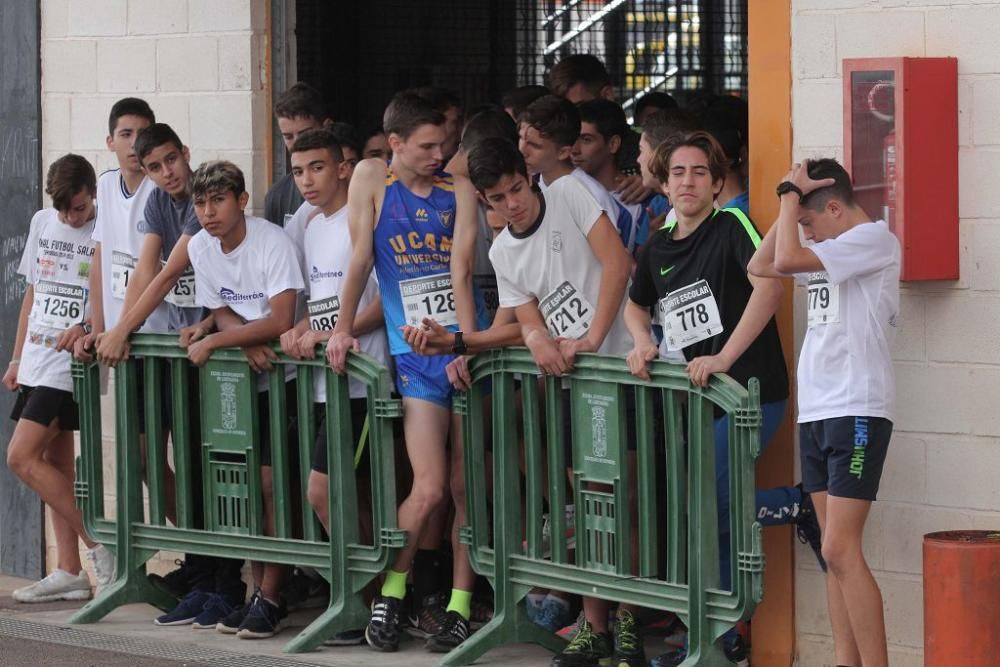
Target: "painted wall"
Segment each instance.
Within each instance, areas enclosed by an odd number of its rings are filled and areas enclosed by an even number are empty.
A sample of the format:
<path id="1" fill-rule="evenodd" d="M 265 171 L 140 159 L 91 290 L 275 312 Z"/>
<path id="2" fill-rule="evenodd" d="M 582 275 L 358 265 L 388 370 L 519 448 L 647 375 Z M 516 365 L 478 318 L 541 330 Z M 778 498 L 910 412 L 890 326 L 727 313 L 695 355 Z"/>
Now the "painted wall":
<path id="1" fill-rule="evenodd" d="M 193 166 L 209 159 L 230 159 L 245 172 L 253 210 L 262 211 L 267 184 L 266 140 L 270 131 L 270 106 L 266 92 L 266 0 L 41 0 L 42 131 L 42 175 L 53 160 L 70 151 L 85 155 L 99 172 L 118 166 L 114 156 L 105 146 L 109 109 L 116 100 L 128 96 L 142 97 L 150 103 L 159 121 L 169 123 L 191 150 Z M 110 454 L 104 463 L 107 516 L 113 517 L 114 461 Z M 104 401 L 105 452 L 113 452 L 113 411 L 109 400 Z M 154 570 L 172 569 L 172 554 L 160 554 L 151 565 Z M 47 537 L 47 564 L 55 567 L 54 541 L 50 531 Z"/>
<path id="2" fill-rule="evenodd" d="M 994 405 L 1000 384 L 1000 347 L 995 340 L 1000 324 L 1000 202 L 995 195 L 996 174 L 1000 172 L 1000 126 L 995 117 L 1000 98 L 1000 49 L 995 38 L 1000 28 L 1000 3 L 929 0 L 791 0 L 794 159 L 827 155 L 842 158 L 843 126 L 841 60 L 848 57 L 947 56 L 958 57 L 959 96 L 961 279 L 953 282 L 908 283 L 902 286 L 901 315 L 895 356 L 898 388 L 897 422 L 880 493 L 867 528 L 865 550 L 884 594 L 891 665 L 898 666 L 922 665 L 922 535 L 939 529 L 1000 528 L 1000 489 L 994 476 L 1000 468 L 1000 414 Z M 801 666 L 834 665 L 822 576 L 807 547 L 797 550 L 796 621 Z"/>

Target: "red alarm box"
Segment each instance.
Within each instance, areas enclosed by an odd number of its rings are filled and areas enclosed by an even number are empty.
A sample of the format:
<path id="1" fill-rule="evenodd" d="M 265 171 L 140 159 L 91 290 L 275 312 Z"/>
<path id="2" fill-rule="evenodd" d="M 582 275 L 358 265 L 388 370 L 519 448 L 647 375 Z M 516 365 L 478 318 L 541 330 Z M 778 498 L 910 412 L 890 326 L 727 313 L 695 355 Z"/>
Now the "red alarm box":
<path id="1" fill-rule="evenodd" d="M 847 59 L 843 60 L 845 168 L 852 175 L 857 200 L 873 220 L 884 219 L 899 239 L 902 250 L 901 279 L 905 281 L 928 280 L 954 280 L 959 278 L 958 148 L 957 60 L 953 58 L 922 58 L 901 57 Z"/>

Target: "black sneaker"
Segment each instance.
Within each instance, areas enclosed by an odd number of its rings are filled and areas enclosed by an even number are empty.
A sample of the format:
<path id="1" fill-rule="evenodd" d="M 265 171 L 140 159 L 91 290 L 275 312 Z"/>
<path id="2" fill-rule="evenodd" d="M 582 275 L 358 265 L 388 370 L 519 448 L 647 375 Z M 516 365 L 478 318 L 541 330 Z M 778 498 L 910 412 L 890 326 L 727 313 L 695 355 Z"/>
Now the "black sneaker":
<path id="1" fill-rule="evenodd" d="M 327 606 L 329 597 L 329 586 L 322 578 L 316 579 L 302 572 L 299 568 L 295 568 L 291 576 L 281 592 L 282 598 L 285 602 L 289 611 L 294 611 L 300 609 L 318 608 Z"/>
<path id="2" fill-rule="evenodd" d="M 611 666 L 612 650 L 612 640 L 609 634 L 603 633 L 595 633 L 588 622 L 583 621 L 572 641 L 558 654 L 552 660 L 549 667 L 592 667 L 596 666 L 605 667 Z"/>
<path id="3" fill-rule="evenodd" d="M 638 622 L 633 614 L 626 609 L 618 608 L 613 637 L 614 645 L 614 650 L 611 664 L 615 667 L 646 667 L 647 663 L 642 640 L 640 635 Z"/>
<path id="4" fill-rule="evenodd" d="M 795 518 L 795 527 L 797 536 L 800 542 L 811 547 L 823 572 L 827 572 L 827 566 L 822 554 L 821 531 L 813 504 L 809 493 L 803 492 L 800 483 L 797 487 L 803 495 L 799 506 L 799 510 Z"/>
<path id="5" fill-rule="evenodd" d="M 159 616 L 154 621 L 155 624 L 161 626 L 170 626 L 191 625 L 202 611 L 211 594 L 203 591 L 192 591 L 183 597 L 176 607 L 169 612 Z"/>
<path id="6" fill-rule="evenodd" d="M 195 619 L 192 625 L 193 629 L 212 629 L 217 628 L 219 622 L 223 621 L 235 610 L 242 607 L 242 597 L 239 598 L 240 602 L 218 593 L 212 593 L 206 600 L 201 611 Z"/>
<path id="7" fill-rule="evenodd" d="M 458 646 L 469 637 L 469 623 L 461 614 L 455 611 L 448 611 L 445 616 L 445 622 L 441 630 L 428 638 L 425 647 L 429 652 L 445 653 Z"/>
<path id="8" fill-rule="evenodd" d="M 377 596 L 373 602 L 371 619 L 365 631 L 365 636 L 368 643 L 375 650 L 386 652 L 395 652 L 398 648 L 400 638 L 399 627 L 399 609 L 401 601 L 397 598 L 385 596 Z"/>
<path id="9" fill-rule="evenodd" d="M 722 640 L 724 652 L 727 659 L 739 667 L 749 667 L 749 654 L 742 635 L 734 628 L 723 635 Z"/>
<path id="10" fill-rule="evenodd" d="M 165 575 L 149 574 L 147 576 L 148 581 L 156 588 L 180 600 L 191 591 L 191 566 L 185 561 L 177 560 L 173 561 L 178 567 Z"/>
<path id="11" fill-rule="evenodd" d="M 240 639 L 258 639 L 272 637 L 281 630 L 281 621 L 288 615 L 282 609 L 260 596 L 258 596 L 246 615 L 238 630 L 237 635 Z"/>
<path id="12" fill-rule="evenodd" d="M 334 637 L 325 641 L 324 644 L 330 646 L 349 646 L 362 645 L 366 643 L 365 629 L 360 628 L 358 629 L 342 631 L 334 635 Z"/>
<path id="13" fill-rule="evenodd" d="M 226 634 L 237 634 L 241 625 L 247 616 L 250 610 L 255 603 L 261 596 L 259 588 L 246 604 L 236 608 L 216 625 L 216 631 Z"/>
<path id="14" fill-rule="evenodd" d="M 447 615 L 444 605 L 444 596 L 440 594 L 432 594 L 425 597 L 419 608 L 415 609 L 411 608 L 405 630 L 409 635 L 418 638 L 425 639 L 440 633 L 447 622 Z"/>

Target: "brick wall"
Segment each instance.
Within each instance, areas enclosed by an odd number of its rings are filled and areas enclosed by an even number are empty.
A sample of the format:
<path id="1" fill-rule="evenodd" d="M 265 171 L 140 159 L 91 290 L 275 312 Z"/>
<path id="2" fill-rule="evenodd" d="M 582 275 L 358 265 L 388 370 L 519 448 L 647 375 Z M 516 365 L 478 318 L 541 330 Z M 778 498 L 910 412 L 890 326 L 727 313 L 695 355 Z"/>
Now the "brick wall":
<path id="1" fill-rule="evenodd" d="M 230 159 L 245 171 L 252 209 L 262 211 L 267 184 L 266 140 L 270 129 L 270 106 L 265 92 L 266 0 L 42 0 L 42 133 L 43 175 L 53 160 L 70 151 L 85 155 L 99 172 L 118 166 L 113 153 L 106 149 L 107 119 L 112 103 L 125 96 L 139 96 L 149 101 L 159 121 L 169 123 L 191 150 L 193 166 L 207 159 Z M 107 516 L 114 517 L 114 459 L 109 454 L 104 464 Z M 109 399 L 104 402 L 105 452 L 113 452 L 113 410 Z M 173 554 L 160 554 L 151 564 L 153 570 L 172 569 Z M 55 549 L 50 524 L 47 528 L 47 565 L 55 567 Z"/>
<path id="2" fill-rule="evenodd" d="M 794 158 L 829 155 L 842 158 L 843 126 L 841 60 L 847 57 L 912 56 L 953 56 L 958 58 L 959 96 L 961 279 L 955 282 L 904 283 L 896 353 L 898 415 L 882 487 L 867 528 L 865 550 L 883 591 L 892 666 L 922 665 L 922 535 L 937 529 L 1000 528 L 1000 489 L 994 479 L 1000 464 L 1000 414 L 994 405 L 1000 383 L 1000 349 L 994 336 L 1000 325 L 1000 202 L 995 195 L 995 178 L 1000 169 L 1000 126 L 994 112 L 1000 102 L 1000 48 L 995 40 L 1000 24 L 1000 2 L 944 2 L 940 0 L 792 0 L 792 57 Z M 800 665 L 834 665 L 823 579 L 808 549 L 798 551 L 796 605 Z"/>

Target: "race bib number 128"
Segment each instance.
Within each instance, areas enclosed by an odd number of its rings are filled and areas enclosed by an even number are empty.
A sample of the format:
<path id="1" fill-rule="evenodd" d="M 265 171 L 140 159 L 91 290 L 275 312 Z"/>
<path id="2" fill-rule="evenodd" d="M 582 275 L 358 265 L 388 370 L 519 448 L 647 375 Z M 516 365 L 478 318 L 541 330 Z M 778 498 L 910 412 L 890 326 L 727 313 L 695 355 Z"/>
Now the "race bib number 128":
<path id="1" fill-rule="evenodd" d="M 439 274 L 402 281 L 399 286 L 406 324 L 413 326 L 420 326 L 424 318 L 431 318 L 444 327 L 458 324 L 457 313 L 450 274 Z"/>

